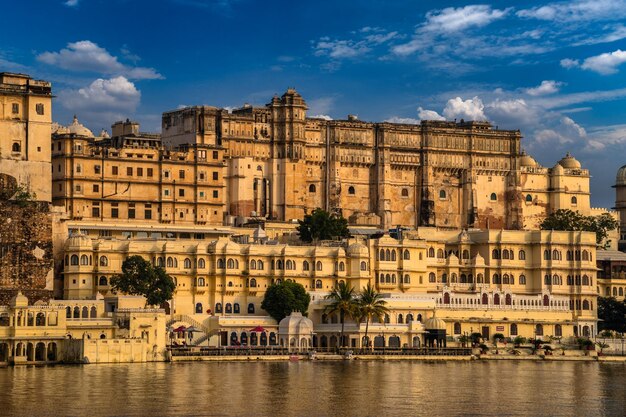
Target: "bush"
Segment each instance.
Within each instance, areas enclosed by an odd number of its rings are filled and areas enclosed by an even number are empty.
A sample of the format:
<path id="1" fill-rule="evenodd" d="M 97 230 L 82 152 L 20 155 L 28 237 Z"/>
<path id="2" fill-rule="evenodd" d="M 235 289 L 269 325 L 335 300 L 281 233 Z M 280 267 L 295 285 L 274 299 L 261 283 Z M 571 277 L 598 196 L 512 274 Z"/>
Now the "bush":
<path id="1" fill-rule="evenodd" d="M 499 341 L 504 340 L 504 335 L 501 333 L 495 333 L 493 336 L 494 343 L 498 342 Z"/>
<path id="2" fill-rule="evenodd" d="M 526 343 L 526 338 L 522 336 L 516 336 L 514 340 L 513 341 L 514 344 L 519 346 L 520 345 Z"/>

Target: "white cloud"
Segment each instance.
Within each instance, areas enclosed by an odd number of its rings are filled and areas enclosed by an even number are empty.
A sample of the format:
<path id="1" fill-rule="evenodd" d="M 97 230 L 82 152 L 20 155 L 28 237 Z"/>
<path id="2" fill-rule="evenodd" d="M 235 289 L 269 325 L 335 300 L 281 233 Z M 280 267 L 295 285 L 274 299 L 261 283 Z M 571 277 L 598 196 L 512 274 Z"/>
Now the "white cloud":
<path id="1" fill-rule="evenodd" d="M 356 39 L 332 39 L 328 37 L 322 37 L 317 41 L 313 43 L 314 55 L 319 56 L 325 56 L 336 60 L 359 57 L 366 54 L 376 47 L 399 37 L 398 32 L 387 32 L 379 28 L 372 28 L 366 27 L 358 31 Z"/>
<path id="2" fill-rule="evenodd" d="M 68 43 L 67 48 L 62 49 L 58 52 L 45 52 L 38 55 L 37 60 L 47 64 L 56 66 L 63 69 L 74 71 L 86 71 L 109 75 L 122 75 L 131 79 L 159 79 L 164 78 L 155 69 L 143 67 L 133 67 L 125 65 L 118 61 L 118 58 L 110 54 L 107 50 L 88 40 Z"/>
<path id="3" fill-rule="evenodd" d="M 590 35 L 586 33 L 583 39 L 574 43 L 573 46 L 590 45 L 603 43 L 607 43 L 614 42 L 626 38 L 626 26 L 620 24 L 613 26 L 608 26 L 609 31 L 607 33 L 603 33 L 599 35 Z"/>
<path id="4" fill-rule="evenodd" d="M 442 10 L 431 11 L 426 14 L 426 21 L 421 30 L 442 33 L 456 32 L 464 30 L 471 27 L 480 27 L 485 26 L 494 21 L 502 18 L 508 13 L 509 9 L 501 10 L 493 9 L 488 5 L 470 5 L 457 8 L 449 7 Z"/>
<path id="5" fill-rule="evenodd" d="M 484 113 L 484 105 L 481 99 L 477 96 L 467 100 L 463 100 L 459 97 L 448 100 L 448 101 L 443 111 L 443 115 L 449 120 L 460 118 L 468 120 L 482 121 L 487 119 Z"/>
<path id="6" fill-rule="evenodd" d="M 579 0 L 577 1 L 568 1 L 551 3 L 543 6 L 520 10 L 516 13 L 518 17 L 525 18 L 562 22 L 583 21 L 612 20 L 616 20 L 626 16 L 626 1 L 622 0 Z"/>
<path id="7" fill-rule="evenodd" d="M 617 67 L 625 62 L 626 62 L 626 52 L 619 49 L 613 52 L 605 53 L 585 59 L 581 66 L 582 69 L 593 71 L 603 75 L 610 75 L 618 72 Z"/>
<path id="8" fill-rule="evenodd" d="M 330 114 L 335 102 L 335 97 L 320 97 L 308 101 L 309 113 L 312 114 L 325 115 Z"/>
<path id="9" fill-rule="evenodd" d="M 404 118 L 396 116 L 393 116 L 383 121 L 388 123 L 405 124 L 412 124 L 416 125 L 421 123 L 421 119 L 409 118 Z"/>
<path id="10" fill-rule="evenodd" d="M 312 118 L 323 119 L 329 121 L 334 119 L 328 115 L 324 114 L 319 114 L 310 116 L 308 117 Z"/>
<path id="11" fill-rule="evenodd" d="M 65 5 L 69 7 L 74 7 L 78 6 L 79 2 L 79 0 L 68 0 L 64 2 L 64 6 Z"/>
<path id="12" fill-rule="evenodd" d="M 417 110 L 419 119 L 422 120 L 433 120 L 442 121 L 447 120 L 442 116 L 435 111 L 426 109 L 421 108 L 423 107 L 418 107 Z"/>
<path id="13" fill-rule="evenodd" d="M 578 67 L 580 64 L 580 62 L 578 60 L 567 58 L 560 60 L 560 66 L 567 69 Z"/>
<path id="14" fill-rule="evenodd" d="M 563 83 L 550 80 L 543 80 L 539 86 L 532 88 L 525 89 L 526 94 L 533 96 L 537 96 L 551 94 L 558 92 Z"/>
<path id="15" fill-rule="evenodd" d="M 65 108 L 76 111 L 113 111 L 134 112 L 140 101 L 141 96 L 140 92 L 131 81 L 122 76 L 109 79 L 104 79 L 100 78 L 93 81 L 89 86 L 75 90 L 66 90 L 59 92 L 59 98 L 61 103 Z"/>

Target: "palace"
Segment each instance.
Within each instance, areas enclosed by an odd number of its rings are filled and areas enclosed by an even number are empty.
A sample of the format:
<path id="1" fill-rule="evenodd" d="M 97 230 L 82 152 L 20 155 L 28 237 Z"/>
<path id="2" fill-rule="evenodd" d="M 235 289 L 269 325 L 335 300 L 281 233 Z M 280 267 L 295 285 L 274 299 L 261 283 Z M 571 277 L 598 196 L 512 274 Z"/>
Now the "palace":
<path id="1" fill-rule="evenodd" d="M 458 335 L 473 329 L 488 338 L 495 333 L 503 333 L 506 337 L 539 335 L 552 336 L 593 335 L 596 331 L 596 302 L 597 296 L 595 234 L 585 232 L 513 231 L 473 230 L 460 232 L 421 227 L 415 232 L 407 232 L 398 240 L 387 236 L 377 239 L 362 240 L 358 239 L 315 246 L 294 246 L 267 240 L 260 228 L 251 238 L 252 243 L 238 242 L 228 236 L 210 241 L 159 239 L 140 239 L 90 238 L 83 234 L 74 234 L 65 245 L 64 298 L 85 299 L 110 295 L 110 278 L 121 271 L 121 264 L 127 256 L 138 254 L 164 269 L 177 281 L 174 300 L 163 307 L 175 317 L 185 316 L 204 324 L 209 332 L 227 329 L 229 334 L 245 332 L 245 327 L 230 325 L 243 317 L 267 316 L 260 306 L 267 287 L 276 282 L 288 279 L 302 284 L 312 297 L 309 314 L 318 335 L 330 337 L 337 332 L 337 318 L 322 315 L 327 302 L 324 298 L 340 280 L 359 290 L 371 282 L 384 295 L 392 312 L 379 329 L 384 334 L 396 336 L 411 346 L 409 327 L 413 319 L 422 322 L 437 310 L 437 317 L 445 322 L 448 335 Z M 351 339 L 357 340 L 364 327 L 352 323 Z"/>
<path id="2" fill-rule="evenodd" d="M 315 207 L 342 213 L 352 225 L 371 225 L 386 229 L 399 225 L 408 227 L 429 226 L 448 228 L 534 229 L 552 211 L 563 208 L 576 210 L 586 215 L 590 213 L 589 174 L 573 156 L 567 155 L 552 168 L 541 167 L 534 159 L 520 150 L 521 132 L 497 130 L 487 122 L 446 122 L 424 121 L 419 125 L 362 122 L 352 115 L 346 120 L 326 120 L 306 117 L 307 103 L 293 88 L 280 97 L 275 96 L 265 107 L 244 106 L 231 112 L 213 107 L 191 107 L 162 114 L 162 135 L 140 133 L 138 124 L 127 120 L 113 124 L 111 137 L 105 132 L 97 137 L 75 119 L 69 127 L 53 126 L 52 165 L 54 205 L 63 206 L 72 219 L 121 223 L 233 226 L 254 219 L 285 221 L 300 219 Z"/>

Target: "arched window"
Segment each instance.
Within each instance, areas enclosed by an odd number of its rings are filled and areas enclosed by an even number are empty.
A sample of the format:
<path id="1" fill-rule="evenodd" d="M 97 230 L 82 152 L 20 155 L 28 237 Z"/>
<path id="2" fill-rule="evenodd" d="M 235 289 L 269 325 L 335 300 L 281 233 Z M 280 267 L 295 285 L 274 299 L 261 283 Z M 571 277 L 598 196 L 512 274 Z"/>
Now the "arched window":
<path id="1" fill-rule="evenodd" d="M 528 195 L 526 196 L 525 201 L 530 203 L 531 201 L 532 203 L 533 199 L 531 195 L 530 194 L 526 194 Z"/>
<path id="2" fill-rule="evenodd" d="M 254 314 L 255 312 L 255 305 L 253 303 L 249 303 L 248 306 L 248 314 Z"/>
<path id="3" fill-rule="evenodd" d="M 544 249 L 544 260 L 549 260 L 551 259 L 550 255 L 550 251 L 546 249 L 545 251 Z"/>
<path id="4" fill-rule="evenodd" d="M 315 288 L 317 289 L 321 289 L 322 287 L 322 281 L 318 279 L 318 280 L 315 281 Z"/>
<path id="5" fill-rule="evenodd" d="M 483 274 L 477 274 L 477 283 L 483 283 Z"/>
<path id="6" fill-rule="evenodd" d="M 582 260 L 585 261 L 589 261 L 589 252 L 588 254 L 587 250 L 583 250 L 582 255 Z"/>
<path id="7" fill-rule="evenodd" d="M 497 197 L 496 193 L 491 193 L 490 198 L 491 201 L 497 201 Z"/>
<path id="8" fill-rule="evenodd" d="M 409 195 L 409 190 L 407 188 L 403 188 L 401 191 L 401 196 L 404 197 L 408 197 Z"/>
<path id="9" fill-rule="evenodd" d="M 403 324 L 404 320 L 403 316 L 402 314 L 398 314 L 397 321 L 398 324 Z"/>
<path id="10" fill-rule="evenodd" d="M 500 298 L 499 294 L 495 294 L 493 299 L 494 305 L 500 305 Z"/>
<path id="11" fill-rule="evenodd" d="M 548 295 L 544 295 L 543 300 L 543 306 L 549 306 L 550 304 L 550 300 Z"/>
<path id="12" fill-rule="evenodd" d="M 198 284 L 196 285 L 199 287 L 204 287 L 206 285 L 205 278 L 201 277 L 199 277 L 197 281 Z"/>
<path id="13" fill-rule="evenodd" d="M 198 268 L 200 269 L 204 269 L 206 267 L 206 263 L 204 259 L 202 258 L 201 257 L 198 261 Z"/>
<path id="14" fill-rule="evenodd" d="M 256 288 L 257 286 L 257 282 L 255 278 L 251 278 L 249 282 L 249 286 L 252 288 Z"/>
<path id="15" fill-rule="evenodd" d="M 184 261 L 184 269 L 191 269 L 192 262 L 191 261 L 189 258 L 185 258 Z"/>
<path id="16" fill-rule="evenodd" d="M 76 255 L 72 255 L 70 259 L 70 265 L 78 265 L 79 263 L 79 257 Z"/>
<path id="17" fill-rule="evenodd" d="M 501 279 L 499 275 L 500 274 L 494 274 L 492 278 L 493 278 L 493 283 L 496 284 L 501 284 Z"/>
<path id="18" fill-rule="evenodd" d="M 17 153 L 21 152 L 21 146 L 19 142 L 14 142 L 12 145 L 12 152 Z"/>
<path id="19" fill-rule="evenodd" d="M 303 260 L 303 271 L 309 271 L 309 262 L 305 260 L 304 262 Z"/>
<path id="20" fill-rule="evenodd" d="M 80 259 L 80 265 L 83 266 L 89 265 L 89 259 L 86 255 L 82 255 Z"/>
<path id="21" fill-rule="evenodd" d="M 551 277 L 549 275 L 545 275 L 544 278 L 544 285 L 551 285 L 552 281 L 551 283 Z"/>
<path id="22" fill-rule="evenodd" d="M 196 303 L 195 310 L 196 314 L 202 314 L 203 312 L 203 307 L 202 303 Z"/>
<path id="23" fill-rule="evenodd" d="M 538 336 L 543 336 L 543 326 L 541 324 L 537 324 L 535 330 L 535 334 Z"/>
<path id="24" fill-rule="evenodd" d="M 279 270 L 283 270 L 284 268 L 284 264 L 282 260 L 277 260 L 276 263 L 276 269 Z"/>
<path id="25" fill-rule="evenodd" d="M 512 303 L 512 299 L 511 294 L 506 294 L 505 297 L 505 305 L 511 305 Z"/>
<path id="26" fill-rule="evenodd" d="M 348 194 L 351 195 L 355 195 L 355 190 L 354 186 L 350 186 L 348 189 Z"/>
<path id="27" fill-rule="evenodd" d="M 439 199 L 446 199 L 446 191 L 444 190 L 440 190 L 439 193 Z"/>
<path id="28" fill-rule="evenodd" d="M 506 249 L 505 248 L 502 252 L 502 259 L 509 259 L 509 251 Z"/>
<path id="29" fill-rule="evenodd" d="M 108 284 L 107 278 L 105 276 L 101 276 L 99 279 L 99 286 L 107 286 Z"/>
<path id="30" fill-rule="evenodd" d="M 409 251 L 405 249 L 403 253 L 403 259 L 406 260 L 410 260 L 410 253 Z"/>
<path id="31" fill-rule="evenodd" d="M 414 320 L 413 314 L 410 313 L 406 315 L 406 320 L 404 321 L 408 324 Z"/>
<path id="32" fill-rule="evenodd" d="M 312 193 L 316 193 L 316 186 L 313 184 L 312 183 L 309 187 L 309 192 Z"/>
<path id="33" fill-rule="evenodd" d="M 410 276 L 407 274 L 405 274 L 404 277 L 404 283 L 406 284 L 410 284 Z"/>
<path id="34" fill-rule="evenodd" d="M 262 260 L 258 260 L 257 263 L 257 269 L 259 270 L 263 270 L 264 268 L 264 264 Z"/>
<path id="35" fill-rule="evenodd" d="M 521 260 L 525 260 L 526 258 L 525 252 L 524 250 L 520 250 L 518 253 L 518 259 Z"/>
<path id="36" fill-rule="evenodd" d="M 492 252 L 492 259 L 500 259 L 500 251 L 496 249 L 493 249 Z"/>
<path id="37" fill-rule="evenodd" d="M 316 270 L 318 271 L 322 271 L 322 265 L 321 261 L 317 261 L 316 264 Z"/>
<path id="38" fill-rule="evenodd" d="M 571 204 L 573 205 L 577 205 L 577 197 L 573 196 L 571 198 Z"/>
<path id="39" fill-rule="evenodd" d="M 439 259 L 443 259 L 444 257 L 444 253 L 442 249 L 438 249 L 437 254 L 437 258 Z"/>
<path id="40" fill-rule="evenodd" d="M 435 257 L 435 251 L 433 247 L 430 247 L 428 251 L 428 255 L 427 256 L 431 258 Z"/>
<path id="41" fill-rule="evenodd" d="M 222 313 L 222 304 L 220 303 L 216 303 L 215 308 L 215 312 L 218 313 Z"/>
<path id="42" fill-rule="evenodd" d="M 574 285 L 574 280 L 572 276 L 568 275 L 567 278 L 567 285 Z"/>
<path id="43" fill-rule="evenodd" d="M 103 267 L 109 266 L 108 265 L 108 258 L 105 256 L 101 256 L 99 259 L 99 265 Z"/>
<path id="44" fill-rule="evenodd" d="M 240 307 L 239 303 L 234 303 L 233 307 L 235 308 L 233 309 L 235 314 L 239 314 L 240 312 Z"/>
<path id="45" fill-rule="evenodd" d="M 396 261 L 396 250 L 394 249 L 395 250 L 391 250 L 391 261 Z"/>
<path id="46" fill-rule="evenodd" d="M 225 307 L 225 313 L 232 313 L 232 305 L 229 303 L 227 303 Z"/>
<path id="47" fill-rule="evenodd" d="M 443 303 L 446 304 L 450 304 L 450 297 L 449 293 L 444 293 L 443 299 Z"/>
<path id="48" fill-rule="evenodd" d="M 519 280 L 519 284 L 521 285 L 525 285 L 526 283 L 526 279 L 525 275 L 520 275 Z"/>
<path id="49" fill-rule="evenodd" d="M 505 284 L 509 284 L 509 276 L 508 274 L 504 274 L 502 277 L 502 283 Z"/>
<path id="50" fill-rule="evenodd" d="M 469 251 L 467 250 L 463 250 L 462 255 L 462 257 L 464 260 L 468 260 L 469 258 Z"/>
<path id="51" fill-rule="evenodd" d="M 339 262 L 338 269 L 340 271 L 345 271 L 345 266 L 344 262 Z"/>
<path id="52" fill-rule="evenodd" d="M 232 258 L 228 258 L 227 263 L 227 269 L 235 269 L 235 262 Z"/>
<path id="53" fill-rule="evenodd" d="M 288 270 L 292 270 L 293 268 L 293 262 L 291 260 L 287 260 L 285 264 L 285 269 Z"/>
<path id="54" fill-rule="evenodd" d="M 483 305 L 487 305 L 488 303 L 488 295 L 485 293 L 483 293 L 482 298 L 482 303 Z"/>
<path id="55" fill-rule="evenodd" d="M 560 324 L 556 324 L 555 327 L 555 336 L 558 337 L 562 337 L 562 326 Z"/>
<path id="56" fill-rule="evenodd" d="M 582 309 L 584 310 L 588 310 L 590 309 L 590 305 L 588 300 L 584 300 L 582 303 Z"/>
<path id="57" fill-rule="evenodd" d="M 363 271 L 367 271 L 367 262 L 363 261 L 361 261 L 360 264 L 360 270 Z"/>
<path id="58" fill-rule="evenodd" d="M 560 252 L 559 252 L 555 249 L 554 251 L 553 249 L 552 255 L 552 259 L 555 260 L 560 260 Z"/>
<path id="59" fill-rule="evenodd" d="M 432 271 L 429 275 L 429 282 L 433 283 L 436 282 L 436 277 L 435 273 L 432 273 Z"/>
<path id="60" fill-rule="evenodd" d="M 454 325 L 454 334 L 457 335 L 461 334 L 461 324 L 459 322 L 455 322 Z"/>
<path id="61" fill-rule="evenodd" d="M 510 332 L 511 336 L 517 336 L 518 334 L 518 328 L 517 324 L 513 323 L 510 326 Z"/>

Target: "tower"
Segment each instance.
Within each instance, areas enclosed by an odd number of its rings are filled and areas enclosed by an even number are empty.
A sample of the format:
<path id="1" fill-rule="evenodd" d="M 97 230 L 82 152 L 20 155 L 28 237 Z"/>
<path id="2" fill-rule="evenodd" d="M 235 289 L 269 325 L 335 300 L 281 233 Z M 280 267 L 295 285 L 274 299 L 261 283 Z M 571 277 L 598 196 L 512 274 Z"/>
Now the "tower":
<path id="1" fill-rule="evenodd" d="M 620 224 L 619 228 L 620 232 L 620 238 L 618 244 L 618 249 L 621 251 L 626 251 L 626 164 L 617 171 L 616 180 L 614 187 L 616 190 L 616 197 L 614 209 L 618 211 L 620 220 Z"/>

